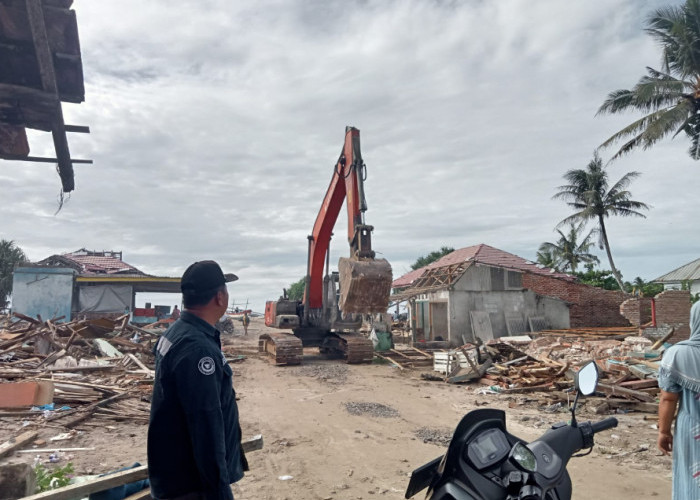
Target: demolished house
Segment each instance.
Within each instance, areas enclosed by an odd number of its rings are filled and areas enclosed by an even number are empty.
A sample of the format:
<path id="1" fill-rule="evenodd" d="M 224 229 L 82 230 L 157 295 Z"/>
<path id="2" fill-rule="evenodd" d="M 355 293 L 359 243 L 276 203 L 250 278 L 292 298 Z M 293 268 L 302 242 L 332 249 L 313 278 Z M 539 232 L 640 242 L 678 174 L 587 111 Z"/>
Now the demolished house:
<path id="1" fill-rule="evenodd" d="M 0 81 L 0 158 L 7 160 L 49 163 L 56 164 L 64 193 L 75 190 L 73 164 L 93 162 L 71 158 L 67 137 L 67 133 L 89 133 L 89 127 L 65 124 L 61 102 L 80 103 L 85 100 L 82 62 L 75 11 L 70 9 L 73 0 L 6 0 L 0 3 Z M 26 128 L 51 132 L 56 158 L 31 156 Z"/>
<path id="2" fill-rule="evenodd" d="M 630 326 L 629 321 L 620 314 L 619 308 L 625 297 L 622 292 L 605 290 L 579 283 L 574 276 L 546 268 L 515 255 L 484 244 L 480 244 L 456 250 L 435 262 L 400 277 L 393 282 L 394 293 L 391 298 L 393 302 L 409 301 L 412 310 L 411 317 L 415 319 L 415 331 L 418 340 L 444 340 L 453 345 L 461 345 L 479 339 L 483 341 L 509 335 L 517 335 L 545 329 L 564 329 L 568 328 Z"/>
<path id="3" fill-rule="evenodd" d="M 122 260 L 122 252 L 110 251 L 94 251 L 81 249 L 70 253 L 51 256 L 34 264 L 25 264 L 15 269 L 13 279 L 13 311 L 34 318 L 40 317 L 46 319 L 63 317 L 66 321 L 78 317 L 86 318 L 123 315 L 127 311 L 134 311 L 135 293 L 149 292 L 180 293 L 180 278 L 151 276 L 130 265 Z"/>

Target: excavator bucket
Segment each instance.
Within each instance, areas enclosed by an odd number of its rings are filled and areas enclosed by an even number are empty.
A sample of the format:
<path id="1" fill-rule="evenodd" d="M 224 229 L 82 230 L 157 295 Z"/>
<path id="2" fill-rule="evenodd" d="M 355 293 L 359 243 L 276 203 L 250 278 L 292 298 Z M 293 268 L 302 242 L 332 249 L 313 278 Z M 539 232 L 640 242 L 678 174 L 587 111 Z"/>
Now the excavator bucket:
<path id="1" fill-rule="evenodd" d="M 340 258 L 338 266 L 339 272 L 339 286 L 340 290 L 339 309 L 345 313 L 385 313 L 387 309 L 391 292 L 392 278 L 392 270 L 388 261 L 384 259 L 374 259 Z"/>

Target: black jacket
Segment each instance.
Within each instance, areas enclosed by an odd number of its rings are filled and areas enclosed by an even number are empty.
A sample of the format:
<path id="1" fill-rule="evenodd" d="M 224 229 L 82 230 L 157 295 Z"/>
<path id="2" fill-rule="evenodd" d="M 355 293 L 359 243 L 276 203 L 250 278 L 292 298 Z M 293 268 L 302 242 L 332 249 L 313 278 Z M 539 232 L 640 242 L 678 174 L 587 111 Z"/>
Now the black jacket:
<path id="1" fill-rule="evenodd" d="M 162 336 L 155 347 L 156 367 L 147 445 L 149 474 L 152 496 L 157 499 L 170 499 L 190 493 L 202 493 L 207 500 L 234 499 L 229 485 L 242 478 L 247 466 L 240 444 L 241 438 L 238 410 L 232 382 L 232 372 L 221 350 L 219 331 L 193 314 L 183 311 L 180 318 Z"/>

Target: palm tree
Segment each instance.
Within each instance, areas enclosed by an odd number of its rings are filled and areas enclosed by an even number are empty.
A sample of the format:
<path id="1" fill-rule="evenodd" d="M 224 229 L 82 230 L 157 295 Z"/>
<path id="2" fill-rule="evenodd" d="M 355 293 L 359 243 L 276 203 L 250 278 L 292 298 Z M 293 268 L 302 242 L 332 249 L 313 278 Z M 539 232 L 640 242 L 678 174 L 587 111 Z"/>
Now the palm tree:
<path id="1" fill-rule="evenodd" d="M 7 303 L 7 299 L 12 290 L 12 273 L 16 265 L 27 260 L 26 256 L 22 250 L 12 241 L 4 240 L 0 240 L 0 308 L 6 307 Z"/>
<path id="2" fill-rule="evenodd" d="M 646 30 L 662 47 L 662 71 L 647 67 L 647 72 L 631 90 L 618 90 L 610 93 L 596 114 L 614 114 L 631 110 L 640 111 L 646 115 L 616 133 L 600 146 L 607 147 L 621 140 L 627 140 L 612 159 L 616 158 L 637 148 L 647 149 L 668 135 L 676 136 L 682 132 L 691 139 L 690 156 L 696 160 L 700 159 L 700 0 L 687 0 L 684 5 L 657 9 L 646 20 Z"/>
<path id="3" fill-rule="evenodd" d="M 585 220 L 577 226 L 571 222 L 567 235 L 559 229 L 555 230 L 561 235 L 559 239 L 556 243 L 546 242 L 540 246 L 538 254 L 538 261 L 541 253 L 544 255 L 551 255 L 555 258 L 555 262 L 562 264 L 561 270 L 575 273 L 580 263 L 599 263 L 598 257 L 588 252 L 593 245 L 591 241 L 595 230 L 591 230 L 581 242 L 578 242 L 578 238 L 582 231 L 585 225 Z"/>
<path id="4" fill-rule="evenodd" d="M 594 152 L 594 159 L 588 164 L 586 169 L 576 169 L 567 171 L 564 177 L 568 184 L 558 187 L 559 191 L 554 197 L 565 201 L 576 212 L 562 220 L 558 225 L 594 220 L 597 224 L 597 230 L 600 248 L 605 248 L 611 269 L 621 290 L 625 290 L 621 276 L 614 264 L 605 225 L 605 218 L 613 215 L 646 217 L 638 210 L 646 210 L 650 207 L 643 203 L 631 200 L 631 193 L 626 190 L 632 180 L 639 176 L 639 172 L 630 172 L 625 175 L 610 188 L 607 173 L 598 154 Z"/>
<path id="5" fill-rule="evenodd" d="M 551 243 L 543 243 L 539 248 L 536 255 L 536 259 L 539 264 L 545 267 L 553 269 L 559 271 L 560 262 L 559 258 L 554 250 L 545 245 L 551 245 Z"/>

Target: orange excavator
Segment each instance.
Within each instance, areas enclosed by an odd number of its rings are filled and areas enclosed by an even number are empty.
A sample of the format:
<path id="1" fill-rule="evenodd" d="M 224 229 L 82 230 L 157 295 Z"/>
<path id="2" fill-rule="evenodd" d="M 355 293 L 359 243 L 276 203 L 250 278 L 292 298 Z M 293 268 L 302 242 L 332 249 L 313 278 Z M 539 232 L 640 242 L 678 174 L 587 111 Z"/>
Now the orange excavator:
<path id="1" fill-rule="evenodd" d="M 272 356 L 276 364 L 294 365 L 302 363 L 303 347 L 318 347 L 322 354 L 335 357 L 342 357 L 349 363 L 371 362 L 373 355 L 373 343 L 358 332 L 362 324 L 362 314 L 385 313 L 388 307 L 392 280 L 392 269 L 387 260 L 375 258 L 371 242 L 372 226 L 366 224 L 364 215 L 367 209 L 363 184 L 366 177 L 366 167 L 361 157 L 359 129 L 346 127 L 344 145 L 333 171 L 331 181 L 314 224 L 312 234 L 308 238 L 308 258 L 303 301 L 291 300 L 285 294 L 276 301 L 266 301 L 265 322 L 267 326 L 290 331 L 262 334 L 259 339 L 259 350 Z M 340 258 L 337 272 L 330 272 L 329 246 L 333 230 L 344 200 L 346 201 L 348 220 L 348 237 L 350 256 Z"/>

